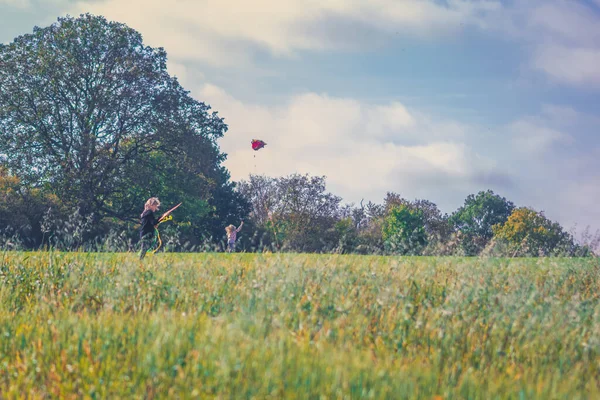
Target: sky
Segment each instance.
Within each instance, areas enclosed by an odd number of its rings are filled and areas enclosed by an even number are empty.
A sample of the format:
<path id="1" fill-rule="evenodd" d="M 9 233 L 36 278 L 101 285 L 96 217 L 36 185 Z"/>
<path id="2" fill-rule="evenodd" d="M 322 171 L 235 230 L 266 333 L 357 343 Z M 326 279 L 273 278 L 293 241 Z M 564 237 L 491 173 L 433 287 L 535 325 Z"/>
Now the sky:
<path id="1" fill-rule="evenodd" d="M 218 144 L 228 156 L 225 163 L 234 181 L 244 180 L 251 174 L 280 176 L 298 172 L 327 177 L 328 190 L 342 197 L 346 203 L 366 201 L 381 203 L 387 192 L 396 192 L 409 199 L 422 198 L 435 202 L 443 212 L 452 213 L 472 193 L 489 189 L 521 206 L 532 207 L 571 230 L 600 229 L 600 7 L 600 0 L 239 0 L 0 0 L 0 42 L 6 43 L 38 26 L 48 26 L 61 16 L 87 12 L 125 23 L 141 33 L 147 45 L 166 48 L 169 70 L 195 98 L 208 104 L 228 123 L 229 130 Z M 253 137 L 267 141 L 267 147 L 255 154 L 249 147 Z"/>

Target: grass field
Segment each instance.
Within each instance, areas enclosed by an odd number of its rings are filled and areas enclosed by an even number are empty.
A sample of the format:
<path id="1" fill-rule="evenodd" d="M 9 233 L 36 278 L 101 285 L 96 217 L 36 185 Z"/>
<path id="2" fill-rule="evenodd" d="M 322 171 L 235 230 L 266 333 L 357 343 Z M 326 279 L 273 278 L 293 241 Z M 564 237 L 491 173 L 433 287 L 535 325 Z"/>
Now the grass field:
<path id="1" fill-rule="evenodd" d="M 0 393 L 2 398 L 266 398 L 315 399 L 360 398 L 395 399 L 600 399 L 600 266 L 596 259 L 519 259 L 395 258 L 355 256 L 252 254 L 159 254 L 140 263 L 133 254 L 3 253 L 0 266 Z"/>

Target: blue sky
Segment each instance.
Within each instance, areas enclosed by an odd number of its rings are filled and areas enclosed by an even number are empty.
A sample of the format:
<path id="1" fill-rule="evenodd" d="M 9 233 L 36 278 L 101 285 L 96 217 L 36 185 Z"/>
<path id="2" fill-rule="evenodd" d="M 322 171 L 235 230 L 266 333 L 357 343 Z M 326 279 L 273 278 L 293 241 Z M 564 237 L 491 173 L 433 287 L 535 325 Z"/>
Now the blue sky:
<path id="1" fill-rule="evenodd" d="M 169 55 L 169 69 L 197 99 L 207 102 L 225 118 L 231 128 L 219 144 L 229 156 L 226 164 L 235 180 L 245 179 L 251 172 L 276 176 L 296 172 L 327 176 L 329 189 L 351 203 L 364 199 L 380 202 L 389 190 L 410 198 L 426 198 L 437 203 L 444 212 L 453 212 L 468 194 L 489 188 L 521 205 L 541 210 L 568 228 L 600 227 L 600 211 L 597 206 L 600 187 L 600 0 L 540 0 L 506 1 L 484 0 L 265 0 L 224 2 L 216 0 L 0 0 L 0 42 L 7 42 L 37 25 L 46 26 L 62 15 L 89 12 L 122 22 L 141 32 L 149 46 L 163 46 Z M 269 146 L 255 155 L 248 146 L 251 138 L 263 138 Z"/>

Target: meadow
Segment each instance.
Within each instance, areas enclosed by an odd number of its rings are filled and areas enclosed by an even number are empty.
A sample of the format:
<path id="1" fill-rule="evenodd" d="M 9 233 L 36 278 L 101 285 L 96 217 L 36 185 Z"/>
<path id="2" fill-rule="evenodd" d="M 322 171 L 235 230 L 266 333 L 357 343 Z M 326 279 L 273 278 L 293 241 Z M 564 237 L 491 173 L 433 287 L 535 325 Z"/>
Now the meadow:
<path id="1" fill-rule="evenodd" d="M 600 267 L 597 259 L 522 259 L 397 257 L 285 254 L 157 254 L 140 263 L 132 253 L 7 252 L 0 255 L 0 393 L 2 398 L 172 398 L 405 399 L 600 399 Z"/>

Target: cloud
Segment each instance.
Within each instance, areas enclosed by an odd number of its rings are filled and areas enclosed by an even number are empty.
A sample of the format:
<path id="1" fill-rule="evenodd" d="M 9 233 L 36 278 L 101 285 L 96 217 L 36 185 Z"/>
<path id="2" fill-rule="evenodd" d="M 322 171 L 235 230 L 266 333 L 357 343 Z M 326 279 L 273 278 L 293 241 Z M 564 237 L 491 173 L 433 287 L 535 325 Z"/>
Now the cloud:
<path id="1" fill-rule="evenodd" d="M 168 63 L 167 68 L 170 75 L 177 78 L 181 84 L 185 87 L 194 85 L 198 81 L 204 80 L 204 74 L 196 69 L 190 70 L 186 65 L 169 60 Z"/>
<path id="2" fill-rule="evenodd" d="M 554 41 L 575 44 L 582 46 L 597 44 L 600 39 L 600 28 L 598 25 L 599 17 L 589 7 L 577 2 L 561 0 L 551 0 L 544 2 L 539 6 L 532 9 L 530 15 L 529 26 L 532 30 L 536 30 L 542 34 L 545 41 L 549 40 Z"/>
<path id="3" fill-rule="evenodd" d="M 600 9 L 588 3 L 568 0 L 530 0 L 524 1 L 505 2 L 486 9 L 480 8 L 478 13 L 471 13 L 470 25 L 476 27 L 482 31 L 494 34 L 503 39 L 510 39 L 527 52 L 525 61 L 528 68 L 534 72 L 543 74 L 553 82 L 563 85 L 594 89 L 600 87 L 600 69 L 595 67 L 600 57 Z"/>
<path id="4" fill-rule="evenodd" d="M 543 45 L 538 48 L 532 60 L 533 67 L 545 73 L 554 80 L 563 83 L 581 86 L 590 84 L 596 86 L 600 86 L 600 48 L 571 48 L 566 46 L 548 45 Z"/>
<path id="5" fill-rule="evenodd" d="M 31 7 L 31 1 L 29 0 L 0 0 L 0 6 L 5 5 L 21 9 L 27 9 Z"/>
<path id="6" fill-rule="evenodd" d="M 0 0 L 0 6 L 5 5 L 11 6 L 19 9 L 24 10 L 30 11 L 34 8 L 37 12 L 40 8 L 60 7 L 61 8 L 68 7 L 72 0 Z M 53 20 L 54 18 L 50 19 Z"/>
<path id="7" fill-rule="evenodd" d="M 513 135 L 513 145 L 516 150 L 527 155 L 541 155 L 546 153 L 552 145 L 569 143 L 572 141 L 572 137 L 547 125 L 546 121 L 539 118 L 529 117 L 517 121 L 511 124 L 509 128 Z"/>
<path id="8" fill-rule="evenodd" d="M 512 147 L 499 150 L 496 156 L 498 160 L 503 159 L 510 169 L 519 190 L 509 190 L 508 197 L 519 205 L 528 206 L 545 211 L 548 217 L 559 222 L 568 229 L 576 223 L 581 227 L 590 225 L 595 229 L 600 228 L 600 214 L 594 201 L 599 190 L 594 189 L 600 181 L 600 142 L 596 134 L 600 118 L 594 115 L 586 114 L 567 106 L 551 104 L 542 105 L 539 113 L 521 118 L 509 124 L 503 129 Z"/>
<path id="9" fill-rule="evenodd" d="M 461 25 L 484 23 L 481 16 L 500 7 L 500 1 L 482 0 L 450 0 L 443 4 L 433 0 L 373 0 L 368 2 L 339 0 L 296 0 L 278 1 L 266 0 L 225 2 L 217 0 L 165 2 L 158 0 L 80 0 L 71 8 L 70 13 L 90 12 L 123 22 L 140 31 L 151 45 L 165 47 L 170 54 L 180 59 L 201 60 L 217 66 L 235 66 L 250 62 L 256 51 L 264 51 L 278 57 L 292 57 L 305 50 L 318 51 L 369 48 L 374 41 L 361 41 L 359 32 L 376 32 L 375 37 L 388 36 L 397 33 L 422 37 L 439 37 L 460 30 Z"/>
<path id="10" fill-rule="evenodd" d="M 596 67 L 600 64 L 600 14 L 591 7 L 579 2 L 560 0 L 549 0 L 541 2 L 532 2 L 518 10 L 526 16 L 526 23 L 521 29 L 521 34 L 535 46 L 529 63 L 533 69 L 543 73 L 555 82 L 566 85 L 584 87 L 589 85 L 600 87 L 600 69 Z"/>
<path id="11" fill-rule="evenodd" d="M 230 129 L 219 145 L 229 156 L 225 164 L 235 180 L 246 179 L 250 173 L 278 176 L 299 172 L 327 176 L 330 187 L 347 201 L 359 201 L 362 197 L 378 200 L 388 191 L 397 191 L 409 196 L 448 195 L 447 201 L 464 199 L 465 191 L 473 190 L 483 181 L 505 184 L 509 181 L 497 168 L 494 161 L 477 154 L 469 145 L 458 139 L 469 135 L 467 126 L 458 136 L 456 130 L 463 125 L 455 123 L 446 128 L 446 123 L 410 110 L 401 103 L 369 104 L 355 99 L 332 97 L 325 94 L 307 93 L 291 97 L 286 103 L 273 106 L 245 104 L 218 87 L 207 83 L 198 90 L 197 97 L 205 100 L 225 117 Z M 265 149 L 254 153 L 250 148 L 250 141 L 254 138 L 264 139 L 268 144 Z"/>
<path id="12" fill-rule="evenodd" d="M 266 54 L 282 58 L 300 58 L 304 52 L 327 52 L 362 51 L 384 46 L 400 36 L 421 40 L 440 40 L 460 33 L 470 27 L 511 38 L 524 48 L 532 49 L 527 64 L 532 70 L 543 74 L 556 83 L 582 87 L 600 87 L 600 68 L 595 68 L 600 58 L 600 15 L 593 5 L 569 0 L 534 0 L 523 2 L 506 2 L 490 0 L 374 0 L 370 1 L 348 0 L 290 0 L 282 1 L 258 0 L 251 2 L 241 0 L 226 2 L 215 0 L 164 2 L 160 0 L 80 0 L 69 4 L 62 0 L 52 0 L 59 4 L 68 4 L 64 10 L 72 14 L 89 12 L 126 23 L 143 34 L 147 43 L 153 46 L 165 47 L 171 57 L 180 61 L 200 61 L 216 67 L 245 68 L 256 64 L 257 59 Z M 0 0 L 16 6 L 22 3 L 16 0 Z"/>
<path id="13" fill-rule="evenodd" d="M 598 199 L 600 195 L 600 174 L 590 179 L 582 181 L 569 182 L 563 189 L 558 191 L 559 198 L 563 204 L 559 209 L 561 220 L 569 220 L 569 225 L 573 225 L 578 222 L 582 228 L 588 225 L 594 225 L 598 230 L 598 221 L 600 221 L 600 210 L 598 207 Z"/>

